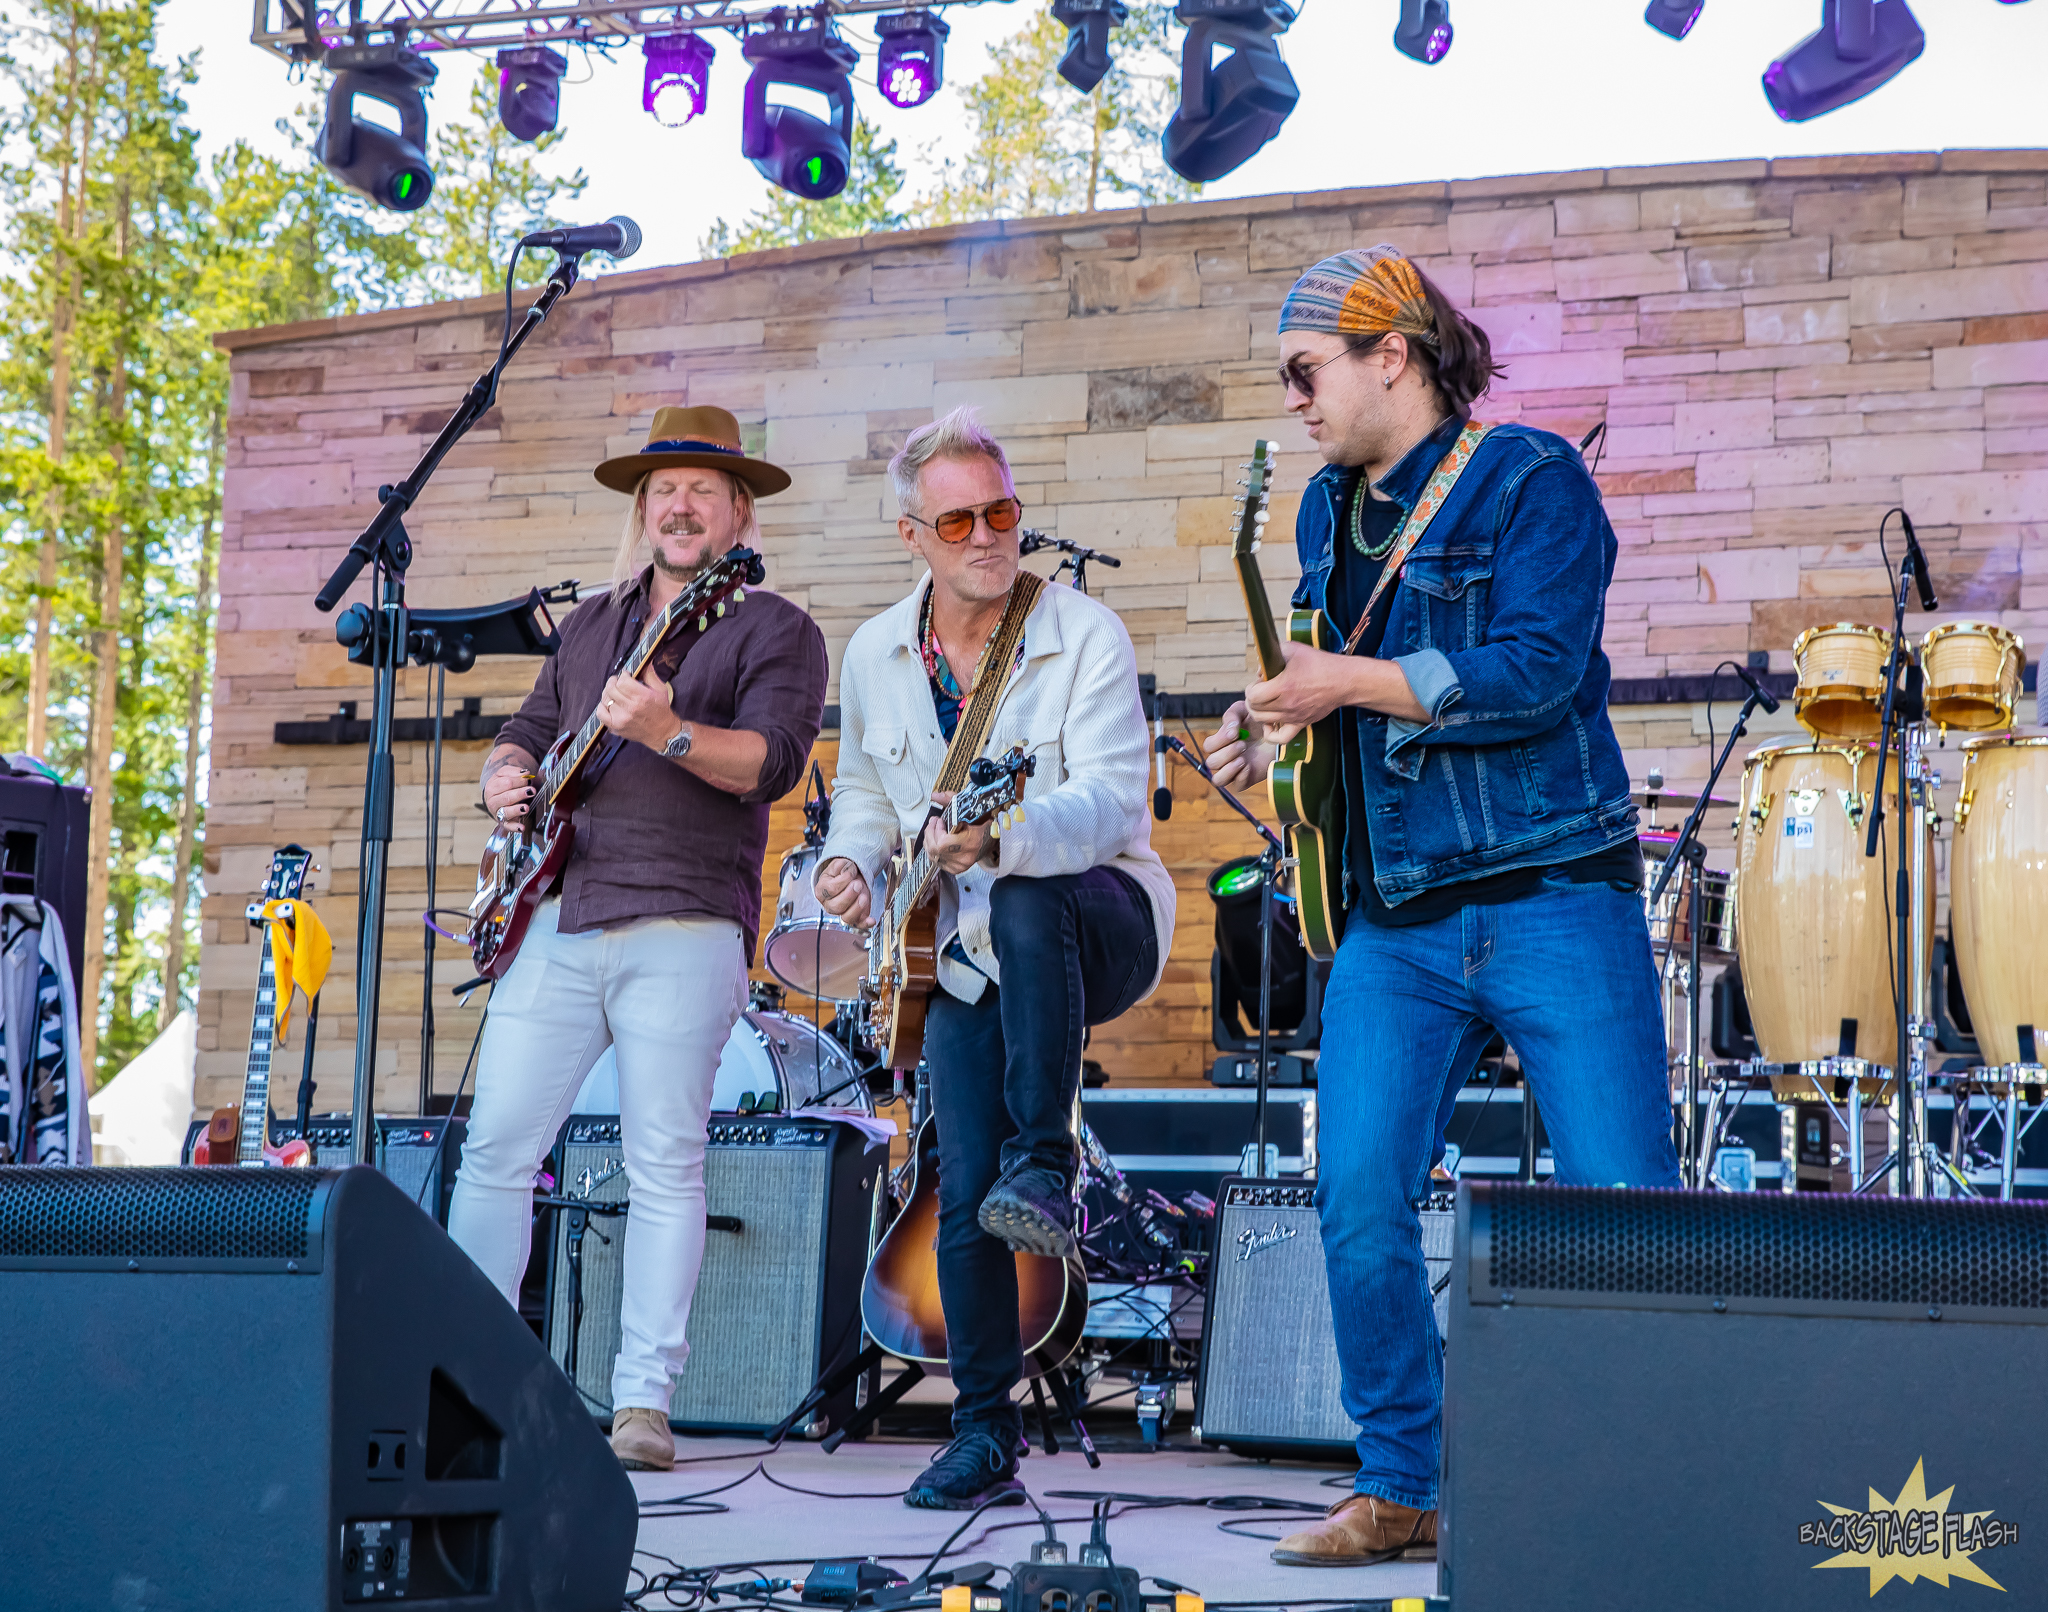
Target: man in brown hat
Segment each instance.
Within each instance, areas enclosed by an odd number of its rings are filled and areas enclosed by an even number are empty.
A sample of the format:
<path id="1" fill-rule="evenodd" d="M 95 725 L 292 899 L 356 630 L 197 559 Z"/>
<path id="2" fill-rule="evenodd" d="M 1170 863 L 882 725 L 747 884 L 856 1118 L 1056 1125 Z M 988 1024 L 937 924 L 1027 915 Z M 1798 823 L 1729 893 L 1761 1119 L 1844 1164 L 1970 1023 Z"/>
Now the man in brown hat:
<path id="1" fill-rule="evenodd" d="M 592 1066 L 608 1045 L 616 1051 L 623 1147 L 634 1207 L 625 1236 L 620 1349 L 613 1375 L 613 1446 L 627 1468 L 669 1469 L 675 1456 L 668 1420 L 673 1377 L 687 1358 L 686 1326 L 705 1239 L 704 1153 L 715 1071 L 746 994 L 746 973 L 757 937 L 769 804 L 799 782 L 821 724 L 828 661 L 822 633 L 801 608 L 759 589 L 722 615 L 678 627 L 640 678 L 616 672 L 648 622 L 719 556 L 756 536 L 753 499 L 785 490 L 788 474 L 743 452 L 735 417 L 720 408 L 660 408 L 644 451 L 600 463 L 595 479 L 630 498 L 611 589 L 582 603 L 563 623 L 561 646 L 492 750 L 482 775 L 483 804 L 506 823 L 528 811 L 540 755 L 595 712 L 624 743 L 576 814 L 572 857 L 492 995 L 479 1059 L 476 1098 L 450 1213 L 449 1232 L 514 1303 L 528 1257 L 532 1179 Z"/>

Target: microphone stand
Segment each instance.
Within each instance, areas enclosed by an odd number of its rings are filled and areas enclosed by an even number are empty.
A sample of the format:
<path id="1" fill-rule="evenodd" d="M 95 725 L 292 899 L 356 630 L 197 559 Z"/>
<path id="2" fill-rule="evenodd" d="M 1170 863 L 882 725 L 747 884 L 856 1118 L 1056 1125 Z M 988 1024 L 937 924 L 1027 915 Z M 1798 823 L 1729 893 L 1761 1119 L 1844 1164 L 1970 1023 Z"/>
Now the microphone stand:
<path id="1" fill-rule="evenodd" d="M 1763 702 L 1759 692 L 1750 691 L 1678 836 L 1651 890 L 1647 906 L 1652 914 L 1679 864 L 1684 863 L 1686 898 L 1682 908 L 1688 918 L 1688 1033 L 1679 1128 L 1679 1158 L 1682 1184 L 1688 1188 L 1700 1188 L 1706 1180 L 1707 1162 L 1702 1155 L 1698 1108 L 1700 1092 L 1702 898 L 1701 877 L 1706 851 L 1697 834 L 1703 814 L 1735 746 L 1746 732 L 1746 723 Z M 1671 941 L 1667 937 L 1664 966 L 1668 969 Z"/>
<path id="2" fill-rule="evenodd" d="M 1272 943 L 1275 888 L 1286 867 L 1292 864 L 1279 837 L 1226 786 L 1220 784 L 1209 767 L 1176 736 L 1163 735 L 1155 741 L 1155 748 L 1181 756 L 1265 842 L 1260 859 L 1260 929 L 1261 939 L 1258 1042 L 1252 1177 L 1266 1179 L 1268 1094 L 1271 1074 L 1270 1035 Z"/>
<path id="3" fill-rule="evenodd" d="M 316 608 L 330 612 L 366 566 L 374 566 L 373 607 L 354 606 L 337 621 L 336 638 L 372 667 L 374 695 L 361 839 L 357 958 L 357 1015 L 351 1145 L 357 1163 L 375 1162 L 374 1080 L 395 770 L 392 732 L 398 672 L 408 658 L 435 663 L 453 648 L 437 635 L 412 630 L 405 601 L 405 577 L 413 552 L 403 519 L 447 454 L 492 406 L 503 369 L 576 281 L 580 267 L 575 256 L 563 253 L 540 294 L 489 369 L 473 383 L 442 430 L 401 483 L 379 487 L 380 507 L 315 598 Z"/>
<path id="4" fill-rule="evenodd" d="M 1065 539 L 1055 538 L 1027 527 L 1020 538 L 1020 555 L 1028 555 L 1052 548 L 1070 557 L 1058 564 L 1052 574 L 1054 580 L 1063 571 L 1071 569 L 1074 589 L 1085 595 L 1087 591 L 1085 568 L 1089 560 L 1097 561 L 1111 568 L 1121 568 L 1121 561 L 1114 556 Z"/>

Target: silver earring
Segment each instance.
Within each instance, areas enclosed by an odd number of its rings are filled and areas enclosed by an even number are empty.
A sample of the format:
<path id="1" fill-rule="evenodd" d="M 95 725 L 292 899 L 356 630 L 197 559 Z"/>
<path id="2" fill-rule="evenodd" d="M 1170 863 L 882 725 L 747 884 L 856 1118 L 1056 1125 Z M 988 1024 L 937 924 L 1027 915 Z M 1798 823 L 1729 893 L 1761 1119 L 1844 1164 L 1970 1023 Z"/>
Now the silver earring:
<path id="1" fill-rule="evenodd" d="M 1393 378 L 1389 375 L 1383 377 L 1383 389 L 1391 389 L 1393 382 Z"/>

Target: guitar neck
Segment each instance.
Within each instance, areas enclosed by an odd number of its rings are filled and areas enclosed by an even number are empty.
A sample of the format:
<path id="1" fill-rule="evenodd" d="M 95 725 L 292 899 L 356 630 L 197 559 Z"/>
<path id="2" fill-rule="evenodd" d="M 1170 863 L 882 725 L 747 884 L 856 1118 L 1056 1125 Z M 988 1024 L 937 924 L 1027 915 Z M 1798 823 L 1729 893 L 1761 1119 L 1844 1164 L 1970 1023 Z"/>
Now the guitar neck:
<path id="1" fill-rule="evenodd" d="M 575 778 L 605 730 L 601 703 L 589 715 L 561 759 L 542 776 L 539 792 L 541 798 L 551 805 Z M 653 618 L 621 670 L 624 676 L 637 676 L 650 661 L 682 612 L 678 608 L 688 596 L 680 597 Z"/>
<path id="2" fill-rule="evenodd" d="M 246 1070 L 238 1158 L 239 1164 L 260 1164 L 268 1136 L 271 1062 L 274 1042 L 277 983 L 268 924 L 261 926 L 259 975 Z"/>
<path id="3" fill-rule="evenodd" d="M 1284 665 L 1280 635 L 1255 555 L 1247 550 L 1233 556 L 1244 597 L 1263 677 L 1268 680 L 1278 676 Z"/>

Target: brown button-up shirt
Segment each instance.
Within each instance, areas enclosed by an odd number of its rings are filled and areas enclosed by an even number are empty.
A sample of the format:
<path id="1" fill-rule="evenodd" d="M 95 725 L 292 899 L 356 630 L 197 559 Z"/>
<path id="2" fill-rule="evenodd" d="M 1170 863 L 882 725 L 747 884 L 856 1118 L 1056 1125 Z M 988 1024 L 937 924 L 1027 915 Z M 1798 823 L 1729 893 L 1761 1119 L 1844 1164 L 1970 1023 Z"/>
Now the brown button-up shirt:
<path id="1" fill-rule="evenodd" d="M 673 688 L 673 710 L 686 721 L 758 733 L 768 748 L 757 788 L 741 797 L 717 788 L 642 743 L 628 741 L 603 771 L 589 798 L 575 813 L 573 849 L 561 884 L 561 931 L 611 930 L 648 917 L 705 916 L 730 919 L 743 929 L 750 961 L 757 941 L 770 803 L 799 783 L 821 725 L 829 662 L 823 635 L 805 611 L 774 593 L 753 589 L 701 632 L 691 623 L 675 632 L 652 664 Z M 560 650 L 544 664 L 531 694 L 497 738 L 541 758 L 561 734 L 578 729 L 598 703 L 604 684 L 647 621 L 650 566 L 618 601 L 608 591 L 584 600 L 562 623 Z"/>

